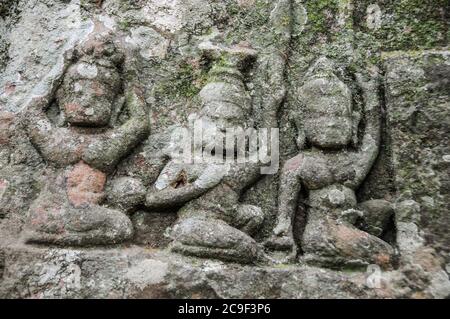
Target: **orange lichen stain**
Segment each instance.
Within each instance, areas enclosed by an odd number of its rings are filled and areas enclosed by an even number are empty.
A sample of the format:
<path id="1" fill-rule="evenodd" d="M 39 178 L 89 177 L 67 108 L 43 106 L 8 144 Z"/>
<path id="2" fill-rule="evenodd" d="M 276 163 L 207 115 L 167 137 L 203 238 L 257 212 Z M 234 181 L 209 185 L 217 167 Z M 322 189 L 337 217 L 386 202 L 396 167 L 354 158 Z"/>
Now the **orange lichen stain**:
<path id="1" fill-rule="evenodd" d="M 8 95 L 9 95 L 15 92 L 16 88 L 16 85 L 12 83 L 7 83 L 5 87 L 5 94 Z"/>
<path id="2" fill-rule="evenodd" d="M 95 81 L 93 81 L 91 86 L 96 96 L 103 96 L 105 94 L 104 90 L 102 86 L 99 82 Z"/>
<path id="3" fill-rule="evenodd" d="M 91 204 L 98 204 L 104 199 L 104 189 L 106 181 L 106 175 L 102 172 L 91 167 L 82 161 L 73 167 L 73 168 L 67 175 L 67 186 L 66 184 L 67 195 L 70 202 L 74 207 L 79 207 Z"/>
<path id="4" fill-rule="evenodd" d="M 299 168 L 302 163 L 303 157 L 304 156 L 300 154 L 292 158 L 287 161 L 284 167 L 284 170 L 295 170 L 298 168 Z"/>
<path id="5" fill-rule="evenodd" d="M 389 255 L 385 254 L 377 254 L 374 259 L 376 264 L 382 266 L 380 267 L 386 268 L 390 267 L 391 263 L 391 258 Z"/>
<path id="6" fill-rule="evenodd" d="M 424 248 L 417 250 L 414 254 L 414 261 L 418 264 L 422 266 L 424 270 L 431 272 L 434 271 L 439 271 L 441 268 L 441 262 L 437 256 L 435 255 L 433 250 L 429 248 Z"/>
<path id="7" fill-rule="evenodd" d="M 367 239 L 368 235 L 365 233 L 355 228 L 352 228 L 348 226 L 338 224 L 333 227 L 335 229 L 336 239 L 340 242 L 344 244 L 351 245 L 352 243 L 356 243 Z"/>
<path id="8" fill-rule="evenodd" d="M 415 292 L 415 293 L 411 295 L 411 299 L 428 299 L 426 295 L 422 292 Z"/>
<path id="9" fill-rule="evenodd" d="M 75 103 L 68 103 L 64 105 L 64 109 L 66 113 L 84 114 L 84 110 L 79 104 Z"/>
<path id="10" fill-rule="evenodd" d="M 8 112 L 0 112 L 0 145 L 3 145 L 8 144 L 10 139 L 11 133 L 10 129 L 14 119 L 14 115 L 12 113 Z"/>

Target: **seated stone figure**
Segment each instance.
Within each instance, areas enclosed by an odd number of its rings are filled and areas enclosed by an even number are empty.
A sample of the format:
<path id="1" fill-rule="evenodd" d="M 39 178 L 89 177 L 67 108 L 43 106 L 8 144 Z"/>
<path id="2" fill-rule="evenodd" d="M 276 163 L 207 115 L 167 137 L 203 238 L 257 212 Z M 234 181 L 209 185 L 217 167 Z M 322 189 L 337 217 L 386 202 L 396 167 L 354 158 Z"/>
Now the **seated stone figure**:
<path id="1" fill-rule="evenodd" d="M 351 90 L 333 72 L 333 65 L 326 59 L 321 57 L 309 71 L 298 95 L 303 111 L 298 112 L 296 120 L 299 137 L 300 153 L 286 162 L 281 174 L 278 219 L 271 242 L 273 246 L 292 254 L 290 258 L 295 257 L 295 247 L 292 228 L 292 219 L 297 208 L 299 193 L 302 187 L 306 188 L 308 194 L 307 209 L 307 222 L 302 241 L 305 261 L 315 264 L 332 267 L 351 266 L 363 266 L 369 264 L 389 265 L 393 255 L 393 249 L 389 244 L 377 237 L 382 233 L 383 224 L 393 212 L 385 201 L 374 201 L 361 204 L 358 209 L 355 192 L 370 170 L 378 154 L 380 139 L 380 108 L 376 75 L 369 79 L 358 74 L 357 79 L 363 93 L 364 103 L 365 127 L 361 142 L 357 141 L 359 114 L 354 111 Z M 367 220 L 366 232 L 354 226 L 355 222 Z M 311 149 L 304 149 L 307 142 Z"/>
<path id="2" fill-rule="evenodd" d="M 120 211 L 101 206 L 105 198 L 104 189 L 108 174 L 114 170 L 117 163 L 133 149 L 148 133 L 148 122 L 144 101 L 136 87 L 122 83 L 121 75 L 124 58 L 115 45 L 111 36 L 93 32 L 88 39 L 74 49 L 71 55 L 66 58 L 66 69 L 56 87 L 48 92 L 46 96 L 34 100 L 24 114 L 30 140 L 47 164 L 45 182 L 40 193 L 30 207 L 24 234 L 27 242 L 63 245 L 90 245 L 119 243 L 130 238 L 133 233 L 132 224 L 128 217 Z M 59 113 L 59 124 L 49 116 L 51 105 L 55 106 Z"/>
<path id="3" fill-rule="evenodd" d="M 247 188 L 257 181 L 260 175 L 261 163 L 242 163 L 232 162 L 221 164 L 213 162 L 218 154 L 211 155 L 207 154 L 202 163 L 185 164 L 173 157 L 164 167 L 155 184 L 147 193 L 145 204 L 149 209 L 157 209 L 182 206 L 178 213 L 178 220 L 169 234 L 173 240 L 170 250 L 187 255 L 247 263 L 257 262 L 263 255 L 259 245 L 251 236 L 259 227 L 265 218 L 259 207 L 240 203 L 240 197 Z M 227 128 L 239 127 L 244 130 L 253 127 L 251 117 L 252 101 L 243 81 L 243 76 L 239 69 L 240 62 L 247 57 L 255 55 L 254 51 L 248 48 L 222 48 L 216 57 L 220 62 L 215 64 L 209 73 L 209 81 L 200 92 L 202 110 L 193 122 L 202 124 L 203 134 L 201 149 L 208 149 L 209 144 L 214 142 L 218 134 L 223 134 Z M 283 97 L 284 91 L 272 103 L 272 108 L 277 108 Z M 227 150 L 225 145 L 223 150 L 235 155 L 234 144 L 233 149 Z M 215 135 L 209 128 L 216 127 Z M 251 157 L 256 154 L 246 154 Z M 223 157 L 220 151 L 219 157 Z"/>

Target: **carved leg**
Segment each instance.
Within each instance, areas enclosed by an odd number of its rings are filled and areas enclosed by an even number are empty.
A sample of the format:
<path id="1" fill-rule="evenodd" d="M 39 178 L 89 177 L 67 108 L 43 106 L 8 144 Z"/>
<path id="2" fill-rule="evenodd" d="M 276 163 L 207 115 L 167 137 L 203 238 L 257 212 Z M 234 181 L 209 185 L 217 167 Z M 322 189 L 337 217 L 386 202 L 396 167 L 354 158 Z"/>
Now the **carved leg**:
<path id="1" fill-rule="evenodd" d="M 383 267 L 388 267 L 391 263 L 394 252 L 391 246 L 382 240 L 376 237 L 358 229 L 349 223 L 342 221 L 338 221 L 325 212 L 312 209 L 308 213 L 308 221 L 303 236 L 302 247 L 305 253 L 304 258 L 306 262 L 313 264 L 332 268 L 353 267 L 365 267 L 370 264 L 377 264 Z"/>
<path id="2" fill-rule="evenodd" d="M 264 215 L 260 207 L 252 205 L 248 205 L 242 204 L 237 208 L 236 224 L 232 225 L 249 235 L 254 234 L 259 228 L 262 224 L 264 220 Z"/>
<path id="3" fill-rule="evenodd" d="M 30 211 L 29 218 L 24 232 L 25 242 L 32 243 L 77 246 L 116 244 L 131 239 L 133 232 L 133 227 L 129 218 L 124 214 L 119 211 L 109 209 L 99 206 L 91 206 L 83 208 L 75 209 L 66 205 L 62 206 L 54 206 L 46 200 L 45 205 L 38 205 L 34 204 Z"/>
<path id="4" fill-rule="evenodd" d="M 276 224 L 273 232 L 273 236 L 266 242 L 266 246 L 275 250 L 288 251 L 290 252 L 290 259 L 295 258 L 296 254 L 296 246 L 294 240 L 292 226 L 293 228 L 293 220 L 296 210 L 297 210 L 298 198 L 301 187 L 301 182 L 296 169 L 299 165 L 294 165 L 297 159 L 295 158 L 287 162 L 281 173 L 279 197 L 278 202 L 278 212 Z"/>
<path id="5" fill-rule="evenodd" d="M 243 232 L 229 225 L 225 222 L 221 220 L 213 218 L 188 217 L 181 220 L 173 227 L 171 236 L 174 240 L 171 246 L 172 251 L 187 255 L 203 258 L 212 258 L 229 261 L 244 263 L 254 263 L 261 259 L 262 253 L 256 241 Z"/>
<path id="6" fill-rule="evenodd" d="M 25 241 L 35 243 L 46 243 L 58 245 L 86 246 L 93 245 L 116 244 L 130 239 L 133 234 L 133 226 L 128 216 L 119 211 L 97 205 L 104 197 L 103 189 L 105 180 L 104 174 L 90 168 L 84 164 L 77 164 L 75 168 L 69 171 L 66 182 L 64 176 L 60 175 L 50 181 L 30 207 L 27 224 L 25 228 Z"/>
<path id="7" fill-rule="evenodd" d="M 125 211 L 130 211 L 134 209 L 139 205 L 143 204 L 145 200 L 146 191 L 147 191 L 144 185 L 139 179 L 130 177 L 120 177 L 110 182 L 106 190 L 106 194 L 109 204 Z"/>

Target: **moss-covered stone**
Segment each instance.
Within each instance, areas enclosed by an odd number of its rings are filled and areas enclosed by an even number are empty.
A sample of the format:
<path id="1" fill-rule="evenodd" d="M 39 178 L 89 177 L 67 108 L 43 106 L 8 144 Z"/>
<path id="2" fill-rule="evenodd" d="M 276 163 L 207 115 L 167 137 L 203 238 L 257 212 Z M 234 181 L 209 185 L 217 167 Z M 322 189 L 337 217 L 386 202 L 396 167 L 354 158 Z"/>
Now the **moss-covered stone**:
<path id="1" fill-rule="evenodd" d="M 376 39 L 382 43 L 382 49 L 385 51 L 418 49 L 426 49 L 436 47 L 440 47 L 448 45 L 449 37 L 449 21 L 450 3 L 446 0 L 383 0 L 377 2 L 381 10 L 381 27 L 374 30 L 369 29 L 366 22 L 367 16 L 366 8 L 374 1 L 355 1 L 356 10 L 355 19 L 356 23 L 362 31 L 372 34 Z"/>
<path id="2" fill-rule="evenodd" d="M 448 138 L 450 131 L 450 116 L 448 103 L 450 95 L 448 80 L 450 76 L 449 56 L 447 51 L 418 51 L 416 52 L 397 52 L 384 55 L 383 59 L 385 64 L 386 74 L 386 93 L 389 130 L 392 137 L 392 151 L 394 163 L 394 172 L 395 184 L 401 199 L 413 199 L 420 204 L 421 224 L 426 230 L 427 238 L 448 261 L 450 239 L 446 230 L 449 223 L 450 200 L 449 195 L 449 164 L 450 144 Z"/>

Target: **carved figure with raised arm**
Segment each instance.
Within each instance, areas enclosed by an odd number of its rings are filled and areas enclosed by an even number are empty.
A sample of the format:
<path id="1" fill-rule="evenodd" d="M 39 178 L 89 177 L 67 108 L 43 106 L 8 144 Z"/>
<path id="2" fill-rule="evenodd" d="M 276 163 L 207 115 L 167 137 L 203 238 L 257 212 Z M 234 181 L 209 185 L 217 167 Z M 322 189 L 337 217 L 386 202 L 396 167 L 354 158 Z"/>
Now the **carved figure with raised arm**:
<path id="1" fill-rule="evenodd" d="M 94 32 L 82 43 L 66 56 L 64 73 L 59 81 L 55 81 L 55 87 L 44 96 L 34 99 L 27 109 L 25 115 L 29 138 L 47 164 L 46 175 L 47 182 L 43 183 L 41 192 L 30 207 L 25 232 L 27 242 L 78 246 L 119 243 L 132 237 L 133 231 L 131 221 L 123 212 L 102 206 L 105 199 L 104 187 L 108 176 L 114 170 L 117 163 L 148 135 L 149 126 L 144 101 L 138 88 L 132 83 L 123 83 L 124 56 L 114 43 L 112 36 Z M 58 116 L 48 116 L 52 112 Z"/>
<path id="2" fill-rule="evenodd" d="M 291 259 L 295 258 L 296 250 L 294 242 L 292 220 L 298 206 L 299 194 L 302 187 L 307 190 L 307 221 L 302 240 L 302 248 L 305 262 L 332 267 L 351 266 L 362 266 L 370 264 L 388 265 L 392 260 L 393 248 L 379 237 L 392 212 L 389 203 L 381 200 L 368 202 L 358 205 L 355 192 L 367 176 L 379 152 L 380 140 L 380 115 L 381 109 L 378 93 L 378 78 L 375 72 L 368 75 L 357 74 L 356 79 L 361 89 L 364 102 L 364 130 L 361 141 L 358 141 L 358 130 L 360 115 L 353 107 L 352 93 L 348 86 L 335 75 L 333 65 L 327 58 L 320 58 L 309 70 L 303 85 L 298 91 L 299 111 L 296 116 L 300 153 L 286 162 L 281 173 L 277 222 L 271 240 L 278 249 L 286 251 Z M 357 222 L 361 224 L 366 224 L 365 231 L 354 226 Z"/>

